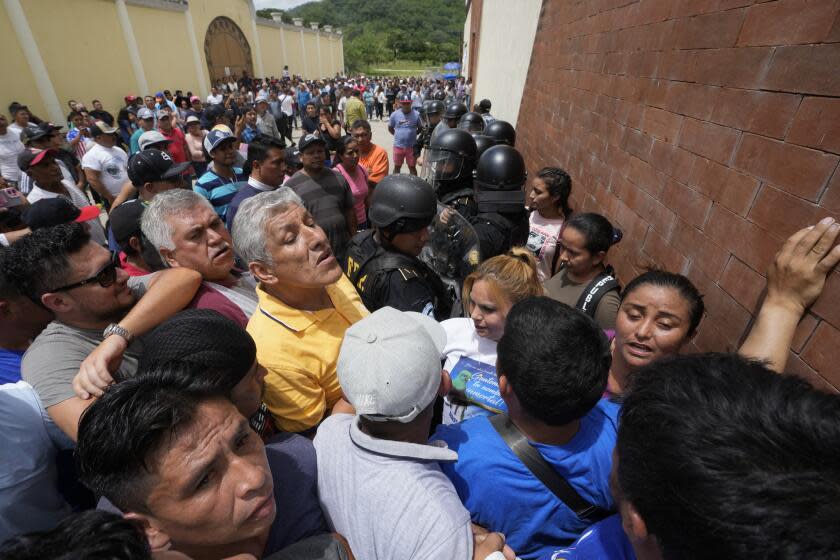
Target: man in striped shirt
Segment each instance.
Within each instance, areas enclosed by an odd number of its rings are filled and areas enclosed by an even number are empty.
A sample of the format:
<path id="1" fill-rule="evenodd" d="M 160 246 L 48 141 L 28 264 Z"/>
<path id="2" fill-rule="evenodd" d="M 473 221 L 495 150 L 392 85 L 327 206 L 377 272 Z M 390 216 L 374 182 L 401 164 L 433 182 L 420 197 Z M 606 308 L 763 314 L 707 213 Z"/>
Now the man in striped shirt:
<path id="1" fill-rule="evenodd" d="M 220 218 L 224 221 L 226 216 L 227 209 L 239 188 L 238 182 L 248 180 L 241 168 L 233 167 L 236 159 L 236 137 L 227 132 L 219 130 L 213 130 L 204 138 L 204 148 L 213 160 L 212 169 L 208 169 L 197 181 L 193 188 L 195 192 L 201 195 L 209 201 Z"/>

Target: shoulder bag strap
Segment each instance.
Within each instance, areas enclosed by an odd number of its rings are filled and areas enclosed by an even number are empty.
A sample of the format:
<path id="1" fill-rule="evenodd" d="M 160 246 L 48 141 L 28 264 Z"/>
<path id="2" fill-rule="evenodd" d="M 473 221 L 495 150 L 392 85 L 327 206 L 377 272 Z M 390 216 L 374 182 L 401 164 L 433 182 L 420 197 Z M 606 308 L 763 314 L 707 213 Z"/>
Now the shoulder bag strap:
<path id="1" fill-rule="evenodd" d="M 512 423 L 506 414 L 499 414 L 490 418 L 490 423 L 503 439 L 508 446 L 533 475 L 538 479 L 559 499 L 581 519 L 593 522 L 603 519 L 612 514 L 598 506 L 591 504 L 578 494 L 565 478 L 561 477 L 557 472 L 527 440 L 521 432 Z"/>

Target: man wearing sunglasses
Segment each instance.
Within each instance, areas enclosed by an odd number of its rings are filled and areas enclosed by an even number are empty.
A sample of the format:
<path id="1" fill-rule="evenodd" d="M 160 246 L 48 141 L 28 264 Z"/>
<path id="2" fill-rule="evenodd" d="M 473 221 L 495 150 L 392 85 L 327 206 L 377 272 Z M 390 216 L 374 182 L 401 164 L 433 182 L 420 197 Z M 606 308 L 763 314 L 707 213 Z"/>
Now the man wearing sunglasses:
<path id="1" fill-rule="evenodd" d="M 80 223 L 71 223 L 38 230 L 12 244 L 5 256 L 2 272 L 16 289 L 37 304 L 52 312 L 54 319 L 33 342 L 23 360 L 21 368 L 23 378 L 35 388 L 47 412 L 59 428 L 75 441 L 79 417 L 91 402 L 75 396 L 72 385 L 73 377 L 81 371 L 121 371 L 128 376 L 134 374 L 142 345 L 135 339 L 187 305 L 193 298 L 200 284 L 200 274 L 188 269 L 166 270 L 149 276 L 130 278 L 117 266 L 108 250 L 94 243 Z"/>

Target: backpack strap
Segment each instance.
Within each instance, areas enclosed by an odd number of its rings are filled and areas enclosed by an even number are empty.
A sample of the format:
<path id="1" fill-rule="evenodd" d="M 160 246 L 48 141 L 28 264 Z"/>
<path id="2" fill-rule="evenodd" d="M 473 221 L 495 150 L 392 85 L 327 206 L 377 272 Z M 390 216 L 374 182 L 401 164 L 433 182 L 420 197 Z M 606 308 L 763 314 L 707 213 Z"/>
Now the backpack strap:
<path id="1" fill-rule="evenodd" d="M 602 298 L 611 291 L 615 290 L 620 291 L 620 285 L 613 275 L 613 271 L 609 266 L 607 269 L 592 280 L 585 288 L 577 302 L 575 307 L 590 317 L 594 318 L 598 306 Z"/>
<path id="2" fill-rule="evenodd" d="M 590 503 L 579 495 L 565 478 L 558 473 L 528 441 L 518 428 L 511 422 L 507 414 L 500 414 L 490 417 L 490 423 L 508 446 L 532 474 L 541 482 L 561 501 L 581 519 L 593 523 L 609 516 L 611 512 Z"/>

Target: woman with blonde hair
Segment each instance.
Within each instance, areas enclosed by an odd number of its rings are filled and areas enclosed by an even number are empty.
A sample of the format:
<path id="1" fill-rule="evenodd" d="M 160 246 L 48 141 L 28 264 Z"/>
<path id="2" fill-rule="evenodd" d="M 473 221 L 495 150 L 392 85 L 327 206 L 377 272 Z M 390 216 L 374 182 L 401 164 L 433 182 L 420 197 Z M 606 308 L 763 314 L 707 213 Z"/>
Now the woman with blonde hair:
<path id="1" fill-rule="evenodd" d="M 515 247 L 506 253 L 493 257 L 483 262 L 465 279 L 463 287 L 463 301 L 467 317 L 446 320 L 441 323 L 447 334 L 447 344 L 443 352 L 445 360 L 444 368 L 450 375 L 453 381 L 453 390 L 444 399 L 443 423 L 451 424 L 479 414 L 488 415 L 506 410 L 499 394 L 495 373 L 496 346 L 504 331 L 507 314 L 514 304 L 528 297 L 543 295 L 543 289 L 537 271 L 537 262 L 532 253 L 523 247 Z"/>

